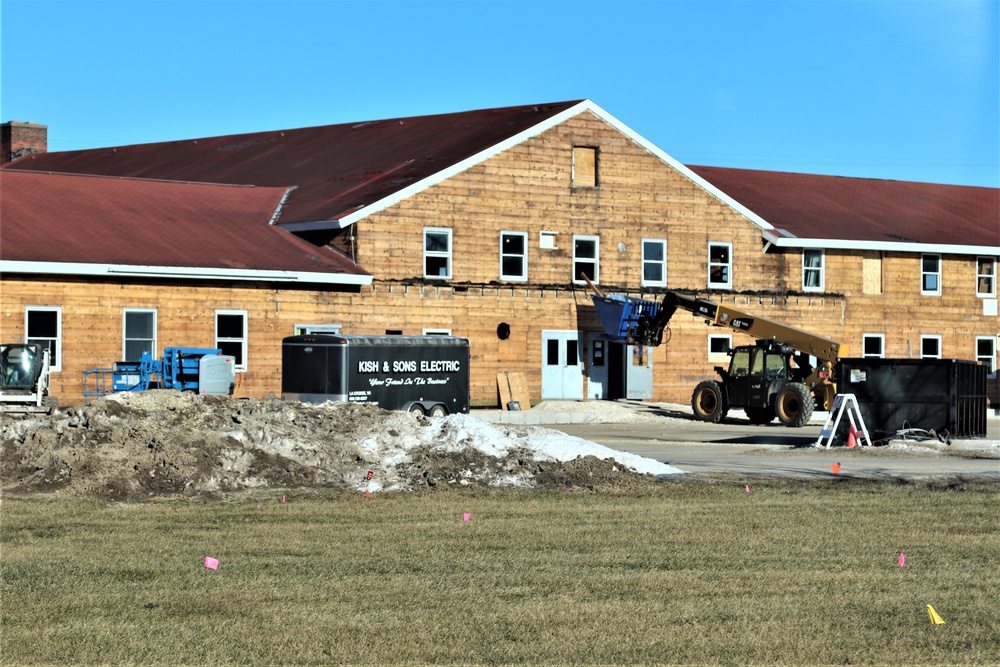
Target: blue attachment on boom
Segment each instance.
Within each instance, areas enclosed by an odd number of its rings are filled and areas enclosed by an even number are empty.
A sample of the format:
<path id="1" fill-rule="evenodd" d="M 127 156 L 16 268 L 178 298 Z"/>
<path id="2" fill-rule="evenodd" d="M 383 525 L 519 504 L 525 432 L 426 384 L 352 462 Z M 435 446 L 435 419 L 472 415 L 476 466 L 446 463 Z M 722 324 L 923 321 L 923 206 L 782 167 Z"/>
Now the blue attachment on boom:
<path id="1" fill-rule="evenodd" d="M 633 339 L 638 325 L 641 318 L 654 319 L 660 308 L 659 302 L 613 294 L 609 295 L 592 294 L 592 299 L 599 318 L 606 333 L 617 340 L 629 341 Z"/>

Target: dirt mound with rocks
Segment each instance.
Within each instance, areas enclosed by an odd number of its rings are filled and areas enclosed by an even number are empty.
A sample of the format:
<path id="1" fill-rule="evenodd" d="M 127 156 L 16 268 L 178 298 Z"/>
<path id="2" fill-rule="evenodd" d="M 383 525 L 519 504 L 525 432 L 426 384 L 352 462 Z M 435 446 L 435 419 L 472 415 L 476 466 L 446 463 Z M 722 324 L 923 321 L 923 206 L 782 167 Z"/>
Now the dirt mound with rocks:
<path id="1" fill-rule="evenodd" d="M 111 395 L 86 406 L 69 408 L 47 416 L 5 420 L 0 428 L 0 472 L 4 492 L 91 496 L 114 500 L 131 500 L 159 496 L 219 496 L 254 489 L 322 486 L 370 492 L 457 488 L 517 487 L 607 490 L 637 488 L 657 482 L 655 476 L 637 473 L 614 460 L 587 455 L 560 461 L 531 446 L 532 439 L 547 430 L 529 427 L 494 427 L 467 415 L 432 418 L 384 410 L 371 405 L 347 403 L 308 404 L 278 400 L 235 399 L 158 390 Z"/>

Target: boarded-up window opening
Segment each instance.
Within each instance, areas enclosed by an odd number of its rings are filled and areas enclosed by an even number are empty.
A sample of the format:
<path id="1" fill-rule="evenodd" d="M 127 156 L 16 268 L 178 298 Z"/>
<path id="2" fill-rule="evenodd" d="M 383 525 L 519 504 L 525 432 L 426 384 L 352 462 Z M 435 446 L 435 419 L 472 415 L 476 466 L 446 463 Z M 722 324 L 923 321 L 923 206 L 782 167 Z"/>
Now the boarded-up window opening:
<path id="1" fill-rule="evenodd" d="M 862 261 L 863 283 L 863 292 L 866 294 L 881 294 L 883 290 L 882 265 L 882 255 L 880 251 L 863 251 Z"/>
<path id="2" fill-rule="evenodd" d="M 593 147 L 580 147 L 578 146 L 573 148 L 572 182 L 573 187 L 583 187 L 594 188 L 598 187 L 598 176 L 597 149 Z"/>

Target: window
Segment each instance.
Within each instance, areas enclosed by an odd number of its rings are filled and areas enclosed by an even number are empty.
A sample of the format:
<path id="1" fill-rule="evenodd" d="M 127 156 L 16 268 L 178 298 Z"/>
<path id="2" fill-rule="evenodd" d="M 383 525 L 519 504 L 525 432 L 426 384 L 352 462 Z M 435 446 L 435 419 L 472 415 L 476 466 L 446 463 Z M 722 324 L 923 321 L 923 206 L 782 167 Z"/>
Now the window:
<path id="1" fill-rule="evenodd" d="M 452 230 L 448 228 L 439 228 L 425 227 L 424 232 L 424 278 L 448 279 L 452 277 L 451 269 L 452 261 Z"/>
<path id="2" fill-rule="evenodd" d="M 452 329 L 428 328 L 424 328 L 422 331 L 423 335 L 452 336 Z"/>
<path id="3" fill-rule="evenodd" d="M 642 285 L 652 287 L 666 287 L 666 241 L 655 239 L 642 239 Z"/>
<path id="4" fill-rule="evenodd" d="M 584 283 L 583 275 L 587 277 L 595 284 L 599 283 L 599 236 L 592 236 L 574 235 L 573 268 L 573 283 Z"/>
<path id="5" fill-rule="evenodd" d="M 156 310 L 146 309 L 124 309 L 123 314 L 123 360 L 134 361 L 141 359 L 143 352 L 147 352 L 154 360 L 157 356 L 156 335 Z"/>
<path id="6" fill-rule="evenodd" d="M 343 325 L 335 324 L 294 324 L 294 335 L 307 335 L 312 334 L 325 335 L 329 334 L 336 335 L 340 334 Z"/>
<path id="7" fill-rule="evenodd" d="M 862 357 L 884 358 L 884 334 L 863 334 L 862 343 Z"/>
<path id="8" fill-rule="evenodd" d="M 977 272 L 976 283 L 976 295 L 979 297 L 995 297 L 997 293 L 996 288 L 996 259 L 993 257 L 987 257 L 981 256 L 976 259 Z"/>
<path id="9" fill-rule="evenodd" d="M 710 361 L 717 360 L 728 355 L 732 347 L 732 339 L 731 335 L 714 335 L 710 334 L 708 337 L 708 352 Z"/>
<path id="10" fill-rule="evenodd" d="M 502 231 L 500 235 L 500 279 L 508 281 L 527 281 L 527 233 Z"/>
<path id="11" fill-rule="evenodd" d="M 976 338 L 976 360 L 982 363 L 987 369 L 987 374 L 992 376 L 996 374 L 997 370 L 997 339 L 993 336 L 980 336 Z"/>
<path id="12" fill-rule="evenodd" d="M 575 366 L 579 365 L 579 361 L 578 357 L 579 353 L 577 339 L 565 339 L 561 341 L 557 338 L 546 339 L 545 362 L 547 366 L 560 366 L 560 343 L 565 342 L 565 366 Z"/>
<path id="13" fill-rule="evenodd" d="M 803 264 L 802 283 L 804 292 L 816 292 L 823 291 L 825 286 L 824 257 L 824 253 L 822 250 L 810 249 L 805 249 L 802 256 Z"/>
<path id="14" fill-rule="evenodd" d="M 941 255 L 934 255 L 926 254 L 921 256 L 921 295 L 941 295 Z"/>
<path id="15" fill-rule="evenodd" d="M 732 243 L 709 242 L 708 247 L 708 287 L 718 289 L 730 289 L 732 285 L 731 265 L 732 259 Z"/>
<path id="16" fill-rule="evenodd" d="M 734 377 L 745 377 L 750 374 L 750 348 L 745 347 L 738 350 L 733 353 L 729 372 Z"/>
<path id="17" fill-rule="evenodd" d="M 61 371 L 61 308 L 55 307 L 36 307 L 28 306 L 25 313 L 25 338 L 27 343 L 41 345 L 49 350 L 50 356 L 50 370 L 54 372 Z"/>
<path id="18" fill-rule="evenodd" d="M 598 152 L 596 147 L 586 147 L 574 146 L 572 156 L 572 186 L 577 187 L 594 188 L 598 187 L 599 182 L 598 177 Z"/>
<path id="19" fill-rule="evenodd" d="M 247 312 L 234 310 L 216 310 L 215 315 L 215 346 L 220 349 L 224 355 L 234 356 L 235 360 L 235 371 L 247 371 Z"/>
<path id="20" fill-rule="evenodd" d="M 942 354 L 941 347 L 941 335 L 922 335 L 920 339 L 921 359 L 940 359 Z"/>

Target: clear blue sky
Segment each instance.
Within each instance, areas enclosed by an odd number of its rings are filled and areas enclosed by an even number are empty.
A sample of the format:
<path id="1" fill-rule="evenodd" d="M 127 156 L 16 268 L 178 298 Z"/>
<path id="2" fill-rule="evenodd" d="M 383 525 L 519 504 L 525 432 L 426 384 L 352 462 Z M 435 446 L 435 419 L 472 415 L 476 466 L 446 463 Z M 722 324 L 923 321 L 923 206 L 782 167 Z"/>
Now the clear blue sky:
<path id="1" fill-rule="evenodd" d="M 40 122 L 49 126 L 50 150 L 67 150 L 587 98 L 683 163 L 999 187 L 1000 179 L 1000 0 L 799 1 L 525 2 L 185 2 L 71 2 L 2 0 L 2 81 L 0 119 Z"/>

